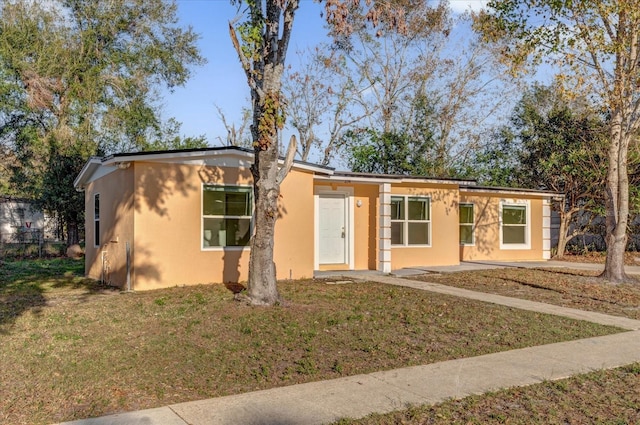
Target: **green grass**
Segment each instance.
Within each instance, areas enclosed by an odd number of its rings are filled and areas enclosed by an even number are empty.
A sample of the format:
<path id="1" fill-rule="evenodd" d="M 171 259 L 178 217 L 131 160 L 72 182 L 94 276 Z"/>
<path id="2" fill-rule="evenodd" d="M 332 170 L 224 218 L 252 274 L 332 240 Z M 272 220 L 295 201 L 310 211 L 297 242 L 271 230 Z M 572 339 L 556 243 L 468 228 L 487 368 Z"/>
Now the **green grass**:
<path id="1" fill-rule="evenodd" d="M 520 298 L 557 305 L 631 318 L 640 320 L 640 283 L 613 285 L 595 277 L 599 272 L 574 270 L 506 268 L 471 272 L 446 273 L 441 275 L 424 275 L 412 278 L 478 291 Z"/>
<path id="2" fill-rule="evenodd" d="M 612 370 L 595 372 L 563 380 L 504 390 L 479 396 L 472 396 L 431 406 L 418 406 L 384 415 L 375 414 L 359 420 L 344 419 L 338 422 L 341 425 L 407 425 L 490 424 L 510 424 L 517 425 L 540 424 L 606 424 L 632 425 L 640 423 L 640 364 L 636 364 Z"/>
<path id="3" fill-rule="evenodd" d="M 317 280 L 282 282 L 278 285 L 288 304 L 272 308 L 251 307 L 233 300 L 233 294 L 222 285 L 197 286 L 124 294 L 108 290 L 81 276 L 82 263 L 69 260 L 2 262 L 0 274 L 0 391 L 0 423 L 23 424 L 43 424 L 160 406 L 167 404 L 433 362 L 616 332 L 613 328 L 411 289 L 371 283 L 329 285 Z"/>

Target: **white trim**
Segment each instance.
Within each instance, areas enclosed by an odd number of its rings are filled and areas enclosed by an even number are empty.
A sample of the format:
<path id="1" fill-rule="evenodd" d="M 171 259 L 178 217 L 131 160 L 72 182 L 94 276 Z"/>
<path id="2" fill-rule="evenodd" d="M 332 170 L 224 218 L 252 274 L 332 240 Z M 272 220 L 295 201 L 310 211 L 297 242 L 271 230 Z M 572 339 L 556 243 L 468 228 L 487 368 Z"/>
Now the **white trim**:
<path id="1" fill-rule="evenodd" d="M 379 185 L 379 210 L 378 237 L 379 241 L 378 252 L 378 271 L 385 273 L 391 273 L 392 269 L 391 262 L 392 258 L 391 253 L 391 223 L 390 219 L 391 207 L 390 203 L 391 197 L 391 183 L 384 183 Z"/>
<path id="2" fill-rule="evenodd" d="M 403 222 L 403 244 L 393 244 L 390 237 L 391 248 L 431 248 L 433 236 L 432 233 L 432 199 L 430 195 L 408 195 L 392 194 L 390 195 L 390 202 L 393 197 L 400 198 L 404 198 L 404 204 L 405 218 L 401 220 L 390 220 L 390 225 L 394 222 Z M 408 216 L 409 212 L 408 203 L 408 198 L 423 199 L 428 199 L 428 212 L 429 220 L 409 220 Z M 428 244 L 409 244 L 409 223 L 423 223 L 428 222 Z"/>
<path id="3" fill-rule="evenodd" d="M 543 199 L 542 216 L 543 221 L 542 230 L 543 255 L 543 259 L 547 260 L 551 258 L 551 207 L 549 198 Z"/>
<path id="4" fill-rule="evenodd" d="M 216 251 L 220 252 L 225 251 L 239 251 L 250 250 L 251 240 L 253 237 L 254 224 L 253 219 L 253 214 L 255 210 L 255 202 L 253 198 L 253 186 L 245 184 L 235 184 L 213 183 L 201 182 L 200 199 L 200 207 L 199 211 L 200 221 L 200 228 L 199 239 L 200 251 L 207 252 Z M 204 186 L 235 187 L 250 188 L 250 199 L 252 211 L 250 222 L 250 232 L 251 234 L 249 242 L 246 246 L 214 246 L 204 247 L 204 220 L 205 216 L 203 212 L 204 200 Z M 222 216 L 225 217 L 246 219 L 248 216 Z"/>
<path id="5" fill-rule="evenodd" d="M 319 200 L 322 195 L 336 196 L 343 196 L 345 201 L 345 224 L 347 236 L 345 239 L 345 258 L 347 266 L 352 271 L 355 267 L 355 215 L 354 208 L 355 204 L 353 187 L 341 187 L 334 190 L 317 185 L 314 189 L 314 218 L 315 222 L 314 229 L 314 268 L 317 270 L 324 263 L 320 263 L 320 257 L 319 210 L 320 202 Z"/>
<path id="6" fill-rule="evenodd" d="M 94 245 L 93 243 L 94 248 L 99 248 L 102 243 L 101 233 L 102 233 L 101 219 L 102 213 L 102 201 L 100 198 L 100 193 L 98 192 L 93 194 L 92 200 L 93 209 L 92 207 L 93 213 L 93 219 Z M 96 217 L 96 197 L 98 200 L 98 212 L 99 214 L 97 219 Z M 96 230 L 96 222 L 99 228 L 97 233 Z"/>
<path id="7" fill-rule="evenodd" d="M 507 200 L 503 199 L 500 201 L 499 216 L 499 228 L 500 250 L 524 250 L 531 249 L 531 206 L 529 200 L 519 200 L 511 199 Z M 525 206 L 526 213 L 525 236 L 525 244 L 505 244 L 503 241 L 503 206 Z"/>

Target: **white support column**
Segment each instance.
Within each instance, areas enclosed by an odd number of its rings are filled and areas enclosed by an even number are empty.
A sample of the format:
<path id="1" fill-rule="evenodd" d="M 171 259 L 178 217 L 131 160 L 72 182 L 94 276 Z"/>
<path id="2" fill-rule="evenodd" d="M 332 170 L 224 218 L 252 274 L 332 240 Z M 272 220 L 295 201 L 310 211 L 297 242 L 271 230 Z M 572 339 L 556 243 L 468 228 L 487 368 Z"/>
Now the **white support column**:
<path id="1" fill-rule="evenodd" d="M 542 214 L 542 239 L 543 255 L 543 259 L 547 260 L 551 258 L 551 209 L 550 200 L 547 198 L 543 199 Z"/>
<path id="2" fill-rule="evenodd" d="M 385 273 L 391 273 L 391 183 L 384 183 L 379 185 L 379 207 L 378 254 L 378 271 Z"/>

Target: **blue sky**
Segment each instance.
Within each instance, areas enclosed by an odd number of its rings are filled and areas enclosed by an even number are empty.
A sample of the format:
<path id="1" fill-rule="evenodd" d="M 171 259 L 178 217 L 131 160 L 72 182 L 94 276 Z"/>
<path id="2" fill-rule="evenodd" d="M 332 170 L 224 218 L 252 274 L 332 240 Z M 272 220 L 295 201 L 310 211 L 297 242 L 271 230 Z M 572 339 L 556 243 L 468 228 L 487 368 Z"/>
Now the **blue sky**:
<path id="1" fill-rule="evenodd" d="M 193 69 L 192 77 L 185 86 L 176 88 L 173 93 L 165 92 L 162 102 L 164 106 L 164 119 L 174 117 L 183 124 L 181 134 L 188 136 L 205 135 L 212 146 L 219 145 L 218 137 L 226 137 L 226 131 L 217 114 L 215 104 L 224 111 L 228 121 L 240 124 L 241 108 L 249 106 L 249 93 L 245 77 L 229 38 L 228 23 L 237 16 L 237 8 L 228 0 L 177 0 L 180 24 L 184 26 L 191 25 L 200 36 L 199 45 L 202 54 L 208 61 L 207 65 Z M 320 16 L 323 6 L 311 0 L 301 0 L 301 6 L 297 12 L 288 53 L 288 63 L 295 63 L 295 50 L 302 50 L 316 45 L 327 38 L 323 20 Z M 486 2 L 482 0 L 452 0 L 451 5 L 454 10 L 461 11 L 470 7 L 477 8 Z"/>
<path id="2" fill-rule="evenodd" d="M 204 134 L 212 145 L 219 145 L 218 137 L 225 137 L 226 132 L 217 114 L 216 105 L 223 109 L 228 121 L 240 123 L 241 109 L 249 106 L 249 91 L 244 74 L 230 40 L 227 23 L 237 15 L 236 8 L 227 0 L 177 0 L 179 17 L 182 25 L 191 25 L 201 36 L 199 46 L 203 55 L 208 61 L 207 65 L 193 69 L 193 76 L 184 87 L 176 88 L 173 93 L 166 93 L 163 100 L 165 118 L 174 117 L 183 124 L 181 131 L 184 135 L 193 136 Z M 326 37 L 320 13 L 323 7 L 310 0 L 302 0 L 302 4 L 297 13 L 287 59 L 294 59 L 296 50 L 316 45 Z"/>

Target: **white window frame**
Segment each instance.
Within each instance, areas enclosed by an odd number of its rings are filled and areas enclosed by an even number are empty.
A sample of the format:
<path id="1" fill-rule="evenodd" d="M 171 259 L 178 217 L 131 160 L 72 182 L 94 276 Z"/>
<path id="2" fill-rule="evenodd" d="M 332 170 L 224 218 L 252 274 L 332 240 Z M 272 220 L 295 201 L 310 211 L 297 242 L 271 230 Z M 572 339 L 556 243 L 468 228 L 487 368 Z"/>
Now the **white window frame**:
<path id="1" fill-rule="evenodd" d="M 531 249 L 531 207 L 529 201 L 510 200 L 508 201 L 501 201 L 500 206 L 499 217 L 500 227 L 499 231 L 500 243 L 500 249 L 505 250 L 518 250 Z M 521 244 L 504 243 L 503 238 L 503 229 L 504 225 L 503 220 L 503 211 L 504 207 L 523 207 L 524 205 L 526 212 L 526 223 L 523 227 L 525 228 L 525 243 Z"/>
<path id="2" fill-rule="evenodd" d="M 460 213 L 460 207 L 466 207 L 470 206 L 472 209 L 472 219 L 471 223 L 461 223 L 459 220 L 459 230 L 463 226 L 471 226 L 471 237 L 472 239 L 470 243 L 464 242 L 459 238 L 460 245 L 467 246 L 475 246 L 475 231 L 476 227 L 475 220 L 475 204 L 467 202 L 460 202 L 459 205 L 459 215 Z M 458 234 L 461 235 L 461 232 Z"/>
<path id="3" fill-rule="evenodd" d="M 100 218 L 101 212 L 100 193 L 95 193 L 93 197 L 93 209 L 94 223 L 93 227 L 94 237 L 94 247 L 99 247 L 101 244 L 101 227 Z"/>
<path id="4" fill-rule="evenodd" d="M 392 202 L 394 198 L 403 198 L 404 208 L 404 219 L 391 219 L 390 223 L 402 223 L 403 240 L 403 244 L 397 244 L 391 243 L 391 247 L 432 247 L 432 200 L 430 196 L 408 195 L 399 195 L 393 194 L 390 197 Z M 428 220 L 408 220 L 408 200 L 411 199 L 428 200 Z M 427 244 L 409 244 L 409 223 L 424 223 L 425 221 L 428 225 L 428 240 Z"/>
<path id="5" fill-rule="evenodd" d="M 253 236 L 253 214 L 255 206 L 253 195 L 253 186 L 249 185 L 237 184 L 202 183 L 201 187 L 200 220 L 201 227 L 199 236 L 200 240 L 200 246 L 202 251 L 213 251 L 234 250 L 241 251 L 250 249 L 250 241 Z M 204 197 L 205 187 L 238 188 L 244 188 L 248 189 L 249 195 L 249 201 L 251 204 L 251 215 L 245 216 L 221 215 L 204 215 Z M 246 246 L 204 246 L 204 222 L 206 218 L 250 219 L 250 226 L 249 231 L 251 236 L 249 242 Z"/>

